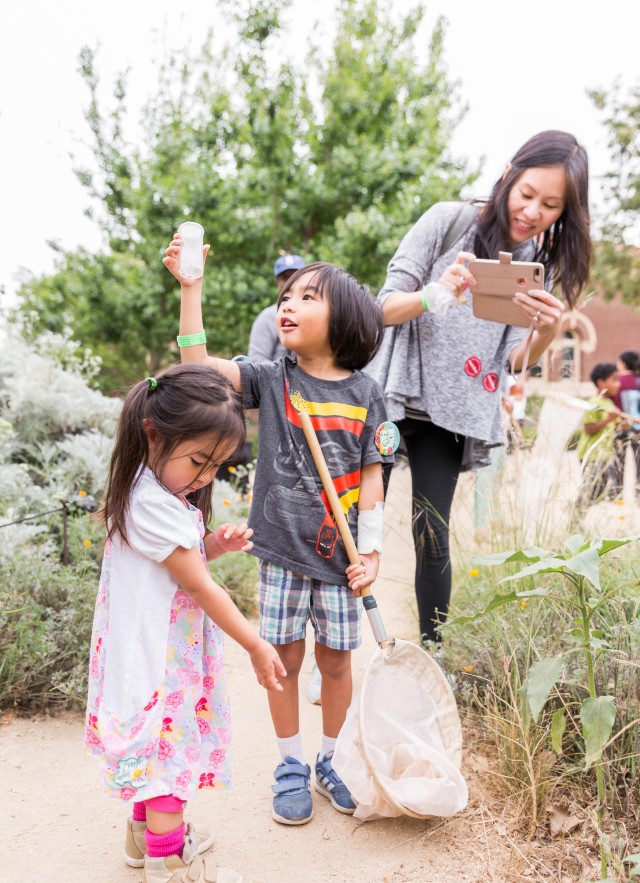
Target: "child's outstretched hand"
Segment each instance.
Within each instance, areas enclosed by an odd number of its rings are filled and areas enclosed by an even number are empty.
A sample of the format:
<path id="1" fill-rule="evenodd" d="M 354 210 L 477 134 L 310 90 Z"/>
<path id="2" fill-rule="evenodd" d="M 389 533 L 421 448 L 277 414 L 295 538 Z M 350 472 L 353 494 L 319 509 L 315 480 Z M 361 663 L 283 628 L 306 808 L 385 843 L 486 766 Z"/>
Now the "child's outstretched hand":
<path id="1" fill-rule="evenodd" d="M 379 566 L 379 556 L 377 552 L 373 552 L 369 554 L 361 554 L 361 562 L 353 564 L 346 568 L 346 573 L 348 580 L 348 584 L 356 598 L 362 595 L 362 590 L 373 583 L 377 577 Z"/>
<path id="2" fill-rule="evenodd" d="M 205 548 L 208 561 L 228 552 L 248 552 L 254 547 L 250 539 L 254 531 L 244 523 L 238 525 L 227 523 L 223 523 L 205 538 Z"/>
<path id="3" fill-rule="evenodd" d="M 162 260 L 164 265 L 178 281 L 182 287 L 187 288 L 202 281 L 202 278 L 190 279 L 186 279 L 180 274 L 179 265 L 180 250 L 182 246 L 182 240 L 179 234 L 175 233 L 173 238 L 170 244 L 165 251 L 165 256 Z M 203 266 L 206 262 L 206 258 L 210 248 L 208 244 L 203 246 Z"/>
<path id="4" fill-rule="evenodd" d="M 274 647 L 262 639 L 258 639 L 259 642 L 254 651 L 250 653 L 250 658 L 259 684 L 269 690 L 282 691 L 284 687 L 278 682 L 278 677 L 286 677 L 287 673 L 285 668 L 277 652 Z"/>

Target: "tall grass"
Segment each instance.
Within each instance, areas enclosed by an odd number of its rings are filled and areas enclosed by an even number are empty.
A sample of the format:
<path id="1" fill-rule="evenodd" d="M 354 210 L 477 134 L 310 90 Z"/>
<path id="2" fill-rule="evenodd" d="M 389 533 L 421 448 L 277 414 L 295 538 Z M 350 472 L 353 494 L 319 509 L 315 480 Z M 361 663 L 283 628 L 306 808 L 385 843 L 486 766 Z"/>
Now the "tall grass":
<path id="1" fill-rule="evenodd" d="M 624 856 L 640 848 L 640 648 L 639 543 L 606 561 L 602 568 L 601 602 L 592 618 L 594 684 L 597 695 L 613 697 L 616 714 L 613 734 L 602 752 L 602 789 L 597 793 L 592 772 L 585 769 L 583 736 L 579 708 L 588 694 L 588 674 L 575 647 L 579 638 L 575 607 L 569 601 L 570 589 L 557 574 L 541 574 L 518 585 L 521 589 L 552 588 L 543 601 L 532 596 L 499 609 L 477 621 L 445 627 L 444 664 L 458 672 L 458 698 L 477 714 L 496 762 L 493 784 L 499 793 L 507 797 L 524 834 L 537 838 L 548 835 L 549 807 L 568 794 L 582 806 L 615 879 L 628 879 Z M 637 510 L 631 497 L 622 508 L 613 501 L 580 510 L 575 505 L 582 474 L 574 454 L 561 450 L 546 458 L 534 447 L 529 451 L 519 451 L 508 457 L 502 472 L 484 484 L 488 497 L 482 501 L 483 524 L 472 523 L 473 481 L 464 475 L 452 520 L 452 553 L 455 585 L 450 617 L 480 610 L 497 593 L 509 591 L 496 583 L 510 572 L 508 565 L 497 573 L 473 564 L 476 555 L 535 545 L 556 549 L 576 528 L 593 537 L 598 531 L 637 532 Z M 541 658 L 563 657 L 562 671 L 544 708 L 535 721 L 527 707 L 527 683 L 532 668 Z M 586 611 L 597 601 L 586 597 Z M 535 475 L 546 461 L 547 473 Z M 526 486 L 533 477 L 539 485 Z M 569 436 L 570 420 L 564 430 Z"/>

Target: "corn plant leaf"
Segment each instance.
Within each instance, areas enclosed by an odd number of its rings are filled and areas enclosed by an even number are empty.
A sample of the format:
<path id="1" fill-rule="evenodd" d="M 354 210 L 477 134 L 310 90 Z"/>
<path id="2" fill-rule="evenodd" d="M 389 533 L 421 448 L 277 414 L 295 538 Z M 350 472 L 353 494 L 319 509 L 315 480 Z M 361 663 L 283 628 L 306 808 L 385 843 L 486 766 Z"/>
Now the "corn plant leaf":
<path id="1" fill-rule="evenodd" d="M 458 616 L 449 620 L 448 625 L 460 625 L 480 619 L 489 613 L 505 605 L 516 601 L 525 600 L 532 597 L 545 597 L 551 589 L 541 588 L 519 592 L 514 591 L 503 595 L 499 594 L 495 594 L 485 607 L 473 614 Z"/>
<path id="2" fill-rule="evenodd" d="M 549 558 L 541 559 L 535 563 L 520 570 L 518 573 L 507 576 L 500 580 L 500 583 L 517 580 L 525 577 L 543 573 L 562 573 L 565 565 L 564 559 L 556 556 Z"/>
<path id="3" fill-rule="evenodd" d="M 639 540 L 640 536 L 636 535 L 630 537 L 614 539 L 615 538 L 602 538 L 595 543 L 598 553 L 601 557 L 614 549 Z"/>
<path id="4" fill-rule="evenodd" d="M 582 704 L 580 711 L 580 718 L 582 725 L 585 747 L 585 768 L 587 769 L 601 757 L 603 747 L 609 740 L 615 719 L 616 713 L 613 697 L 607 696 L 602 696 L 594 698 L 587 698 Z"/>
<path id="5" fill-rule="evenodd" d="M 636 877 L 640 876 L 640 853 L 636 853 L 625 856 L 622 862 L 632 864 L 633 866 L 629 868 L 629 873 L 630 877 Z"/>
<path id="6" fill-rule="evenodd" d="M 529 705 L 534 721 L 537 721 L 539 715 L 549 696 L 551 690 L 559 677 L 562 670 L 563 662 L 562 655 L 554 658 L 545 658 L 538 661 L 531 666 L 523 684 L 526 688 Z"/>
<path id="7" fill-rule="evenodd" d="M 563 707 L 553 713 L 551 725 L 551 734 L 552 746 L 557 755 L 562 755 L 562 740 L 566 727 L 566 721 Z"/>
<path id="8" fill-rule="evenodd" d="M 591 545 L 565 561 L 564 569 L 569 570 L 576 574 L 584 576 L 594 586 L 600 590 L 599 555 L 595 545 Z"/>
<path id="9" fill-rule="evenodd" d="M 553 555 L 553 553 L 540 547 L 532 546 L 525 550 L 509 551 L 482 556 L 478 556 L 471 559 L 471 563 L 487 566 L 494 566 L 512 562 L 527 561 L 536 561 L 542 558 L 547 558 Z"/>
<path id="10" fill-rule="evenodd" d="M 576 534 L 570 537 L 566 540 L 564 545 L 572 555 L 574 555 L 589 545 L 589 542 L 582 535 Z"/>

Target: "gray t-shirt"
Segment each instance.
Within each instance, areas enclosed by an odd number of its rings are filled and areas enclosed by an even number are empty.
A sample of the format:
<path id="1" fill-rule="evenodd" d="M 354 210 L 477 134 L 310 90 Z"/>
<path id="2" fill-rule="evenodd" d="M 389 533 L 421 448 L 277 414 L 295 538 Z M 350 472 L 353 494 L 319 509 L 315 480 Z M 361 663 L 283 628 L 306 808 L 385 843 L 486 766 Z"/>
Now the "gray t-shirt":
<path id="1" fill-rule="evenodd" d="M 359 371 L 342 380 L 332 381 L 316 378 L 300 369 L 294 357 L 287 356 L 276 362 L 259 364 L 240 362 L 243 402 L 246 408 L 259 408 L 259 446 L 249 523 L 254 530 L 252 554 L 293 571 L 333 584 L 346 585 L 345 571 L 350 562 L 332 519 L 329 505 L 300 424 L 296 407 L 305 402 L 354 539 L 357 543 L 357 516 L 361 468 L 372 463 L 393 462 L 393 456 L 382 456 L 375 445 L 376 428 L 386 420 L 382 390 L 371 378 Z"/>
<path id="2" fill-rule="evenodd" d="M 501 376 L 506 369 L 509 356 L 526 335 L 526 329 L 476 318 L 472 312 L 473 294 L 466 290 L 467 304 L 454 306 L 444 314 L 425 313 L 401 325 L 387 327 L 382 348 L 365 370 L 383 386 L 389 419 L 397 421 L 413 413 L 426 415 L 436 424 L 454 433 L 492 444 L 504 443 L 500 398 Z M 438 279 L 460 251 L 473 251 L 476 223 L 472 223 L 465 235 L 444 254 L 439 254 L 445 236 L 460 208 L 460 203 L 439 203 L 427 211 L 406 234 L 389 264 L 385 283 L 377 298 L 381 304 L 393 290 L 413 292 Z M 529 241 L 513 249 L 514 260 L 531 260 L 535 250 L 534 242 Z"/>
<path id="3" fill-rule="evenodd" d="M 282 357 L 287 351 L 278 338 L 276 327 L 277 304 L 273 304 L 260 312 L 254 320 L 250 334 L 248 348 L 248 357 L 255 362 L 273 361 Z"/>

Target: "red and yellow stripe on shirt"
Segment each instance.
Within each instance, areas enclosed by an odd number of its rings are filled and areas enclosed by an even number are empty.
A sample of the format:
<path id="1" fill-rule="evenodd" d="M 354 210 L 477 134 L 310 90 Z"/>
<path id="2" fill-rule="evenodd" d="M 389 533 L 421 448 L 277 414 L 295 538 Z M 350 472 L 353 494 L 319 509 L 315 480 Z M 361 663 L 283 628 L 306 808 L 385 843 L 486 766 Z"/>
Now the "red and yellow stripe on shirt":
<path id="1" fill-rule="evenodd" d="M 299 392 L 290 392 L 288 384 L 285 386 L 285 408 L 288 421 L 296 426 L 301 427 L 299 412 L 303 410 L 309 414 L 315 430 L 340 430 L 352 433 L 359 438 L 363 430 L 368 412 L 366 408 L 338 402 L 315 402 L 306 400 Z M 360 487 L 360 469 L 347 475 L 332 478 L 343 511 L 346 515 L 353 505 L 358 503 Z M 330 506 L 324 490 L 320 496 L 329 514 Z"/>
<path id="2" fill-rule="evenodd" d="M 305 400 L 299 392 L 290 392 L 287 384 L 285 390 L 285 404 L 287 420 L 300 428 L 301 424 L 298 412 L 304 410 L 310 415 L 312 424 L 316 430 L 342 430 L 355 434 L 358 438 L 362 433 L 368 412 L 366 408 L 347 404 L 340 402 L 316 402 Z"/>

